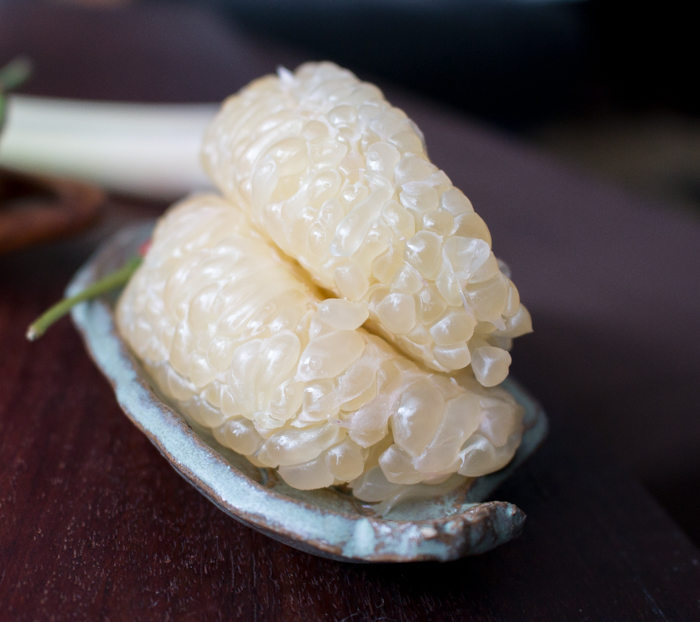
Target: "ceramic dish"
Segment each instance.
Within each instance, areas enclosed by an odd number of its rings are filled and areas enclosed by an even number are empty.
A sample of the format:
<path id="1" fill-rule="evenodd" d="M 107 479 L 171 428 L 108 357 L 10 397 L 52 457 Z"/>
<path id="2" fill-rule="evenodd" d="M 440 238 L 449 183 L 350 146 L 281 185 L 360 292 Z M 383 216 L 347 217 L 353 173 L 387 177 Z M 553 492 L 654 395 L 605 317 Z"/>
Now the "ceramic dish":
<path id="1" fill-rule="evenodd" d="M 218 444 L 205 429 L 194 429 L 152 389 L 145 374 L 116 331 L 112 313 L 116 295 L 76 306 L 71 315 L 94 361 L 113 386 L 119 404 L 127 416 L 151 441 L 174 468 L 204 495 L 233 518 L 273 538 L 303 551 L 338 560 L 354 562 L 402 562 L 428 560 L 445 561 L 485 552 L 520 535 L 526 515 L 513 504 L 499 501 L 482 502 L 541 444 L 547 432 L 547 420 L 539 405 L 511 378 L 502 384 L 525 409 L 525 433 L 520 447 L 509 465 L 496 473 L 474 480 L 437 499 L 404 503 L 382 517 L 376 516 L 370 504 L 360 502 L 347 492 L 333 488 L 310 491 L 297 490 L 284 483 L 272 469 L 257 468 L 241 456 Z M 68 296 L 76 293 L 102 275 L 122 265 L 151 234 L 153 224 L 123 230 L 106 243 L 76 275 L 68 288 Z"/>

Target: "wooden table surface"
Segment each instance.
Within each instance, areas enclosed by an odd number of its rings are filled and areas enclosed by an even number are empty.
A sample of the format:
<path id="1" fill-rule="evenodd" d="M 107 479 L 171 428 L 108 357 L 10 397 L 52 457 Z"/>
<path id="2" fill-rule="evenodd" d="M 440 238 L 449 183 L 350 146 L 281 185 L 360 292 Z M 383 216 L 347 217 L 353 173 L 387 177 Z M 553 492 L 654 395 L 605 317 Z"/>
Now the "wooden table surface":
<path id="1" fill-rule="evenodd" d="M 0 620 L 485 620 L 700 620 L 700 553 L 638 482 L 619 465 L 657 464 L 655 450 L 673 443 L 680 457 L 697 455 L 698 292 L 695 284 L 700 228 L 692 219 L 655 208 L 571 174 L 521 145 L 411 96 L 392 91 L 392 96 L 424 129 L 432 156 L 466 192 L 492 228 L 496 251 L 514 267 L 515 279 L 535 319 L 536 334 L 516 346 L 514 372 L 541 400 L 551 419 L 551 434 L 544 447 L 494 496 L 519 505 L 529 515 L 522 537 L 485 555 L 445 564 L 348 565 L 313 557 L 266 538 L 226 516 L 181 479 L 120 412 L 110 388 L 88 358 L 74 329 L 64 320 L 34 345 L 23 339 L 27 324 L 60 295 L 67 281 L 100 240 L 124 224 L 159 214 L 166 206 L 112 197 L 97 228 L 75 239 L 0 257 Z M 93 12 L 56 5 L 0 3 L 0 63 L 23 50 L 34 57 L 37 73 L 26 91 L 49 95 L 148 101 L 215 101 L 282 62 L 293 66 L 301 57 L 249 39 L 202 11 L 143 7 L 120 11 Z M 588 428 L 598 419 L 614 420 L 606 447 Z M 593 413 L 584 425 L 580 413 Z"/>

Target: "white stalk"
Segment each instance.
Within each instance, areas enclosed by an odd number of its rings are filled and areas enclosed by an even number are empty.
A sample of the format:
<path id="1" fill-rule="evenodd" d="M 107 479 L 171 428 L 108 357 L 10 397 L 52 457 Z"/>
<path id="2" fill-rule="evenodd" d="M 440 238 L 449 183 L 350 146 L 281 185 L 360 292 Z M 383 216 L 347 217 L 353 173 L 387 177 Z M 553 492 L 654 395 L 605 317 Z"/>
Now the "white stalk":
<path id="1" fill-rule="evenodd" d="M 156 198 L 173 199 L 191 192 L 212 188 L 211 184 L 201 168 L 199 154 L 204 131 L 218 109 L 217 104 L 141 104 L 83 101 L 14 95 L 9 98 L 6 122 L 0 140 L 0 165 L 24 172 L 63 176 L 94 183 L 108 190 Z"/>

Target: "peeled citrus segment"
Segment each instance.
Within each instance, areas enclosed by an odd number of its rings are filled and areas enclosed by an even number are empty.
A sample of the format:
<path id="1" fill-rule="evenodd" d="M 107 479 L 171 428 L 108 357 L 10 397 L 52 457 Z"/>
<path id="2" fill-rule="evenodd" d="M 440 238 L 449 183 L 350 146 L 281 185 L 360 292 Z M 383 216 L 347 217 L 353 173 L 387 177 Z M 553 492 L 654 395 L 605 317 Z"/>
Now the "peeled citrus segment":
<path id="1" fill-rule="evenodd" d="M 299 262 L 319 285 L 350 301 L 366 304 L 371 327 L 412 357 L 439 371 L 453 371 L 469 366 L 473 359 L 471 339 L 478 339 L 499 350 L 511 342 L 501 339 L 531 331 L 529 315 L 521 303 L 516 289 L 491 251 L 491 233 L 462 192 L 428 159 L 422 133 L 404 112 L 390 105 L 377 87 L 359 81 L 353 74 L 330 63 L 308 63 L 291 73 L 281 69 L 279 75 L 261 78 L 227 100 L 207 132 L 202 151 L 205 169 L 225 196 L 245 210 L 278 247 Z M 503 380 L 510 357 L 480 354 L 477 378 L 489 387 Z"/>
<path id="2" fill-rule="evenodd" d="M 149 252 L 117 302 L 117 327 L 162 394 L 189 420 L 210 430 L 220 443 L 248 457 L 255 465 L 275 468 L 293 488 L 311 489 L 349 482 L 357 484 L 357 497 L 371 501 L 392 497 L 413 483 L 439 483 L 455 472 L 467 477 L 499 468 L 511 458 L 522 436 L 522 412 L 508 393 L 498 388 L 485 389 L 466 373 L 459 380 L 421 368 L 380 338 L 359 327 L 367 316 L 366 304 L 326 298 L 301 270 L 258 233 L 241 209 L 213 195 L 193 197 L 172 208 L 157 224 Z"/>

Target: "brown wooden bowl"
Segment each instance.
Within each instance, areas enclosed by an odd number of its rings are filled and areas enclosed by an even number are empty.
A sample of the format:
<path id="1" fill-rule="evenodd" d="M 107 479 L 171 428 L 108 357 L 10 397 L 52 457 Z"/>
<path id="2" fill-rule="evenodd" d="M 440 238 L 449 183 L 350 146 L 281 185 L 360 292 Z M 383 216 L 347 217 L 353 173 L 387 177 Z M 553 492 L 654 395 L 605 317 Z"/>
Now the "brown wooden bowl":
<path id="1" fill-rule="evenodd" d="M 0 169 L 0 253 L 5 253 L 28 246 L 70 236 L 88 227 L 97 217 L 100 205 L 105 201 L 105 193 L 98 188 L 78 182 L 62 179 L 24 174 Z"/>

